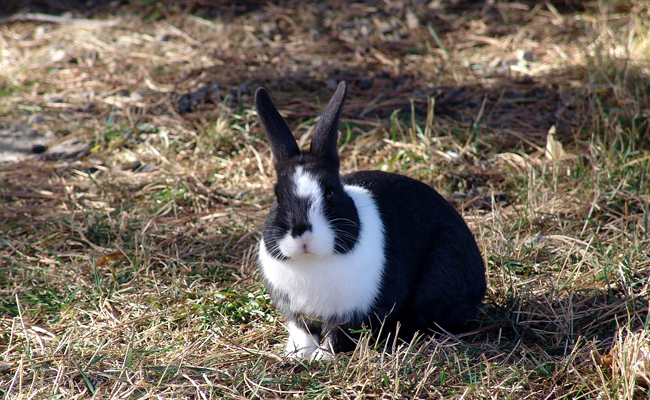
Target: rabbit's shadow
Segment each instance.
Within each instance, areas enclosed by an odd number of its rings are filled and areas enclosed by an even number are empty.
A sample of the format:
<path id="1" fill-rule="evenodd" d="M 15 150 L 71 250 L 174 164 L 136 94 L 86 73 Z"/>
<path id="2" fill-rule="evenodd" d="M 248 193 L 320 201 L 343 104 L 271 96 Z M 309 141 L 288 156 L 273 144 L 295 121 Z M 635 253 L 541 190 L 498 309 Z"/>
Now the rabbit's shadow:
<path id="1" fill-rule="evenodd" d="M 525 293 L 500 305 L 488 302 L 481 307 L 476 329 L 461 335 L 462 340 L 472 346 L 479 346 L 496 357 L 516 360 L 533 354 L 535 358 L 552 359 L 565 357 L 575 351 L 576 346 L 583 346 L 590 342 L 590 347 L 602 354 L 610 349 L 614 342 L 616 334 L 621 328 L 626 327 L 633 331 L 644 327 L 648 320 L 648 299 L 638 295 L 626 296 L 621 292 L 586 289 L 567 292 L 557 296 L 547 295 L 536 295 Z M 520 355 L 512 358 L 513 354 Z"/>

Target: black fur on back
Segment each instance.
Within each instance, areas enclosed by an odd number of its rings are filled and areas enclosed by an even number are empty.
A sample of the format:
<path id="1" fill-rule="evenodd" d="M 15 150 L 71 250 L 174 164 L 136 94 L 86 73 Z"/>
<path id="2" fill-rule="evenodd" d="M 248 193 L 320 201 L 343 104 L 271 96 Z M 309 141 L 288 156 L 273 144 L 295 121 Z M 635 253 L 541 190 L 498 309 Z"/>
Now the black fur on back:
<path id="1" fill-rule="evenodd" d="M 446 200 L 428 185 L 405 176 L 377 171 L 361 171 L 343 177 L 345 183 L 364 187 L 370 191 L 377 202 L 386 234 L 385 254 L 386 258 L 381 294 L 372 311 L 381 316 L 388 315 L 387 322 L 400 320 L 404 334 L 421 329 L 432 328 L 438 325 L 444 329 L 456 331 L 466 328 L 467 321 L 476 317 L 477 308 L 485 294 L 486 288 L 484 264 L 474 237 L 461 216 Z"/>

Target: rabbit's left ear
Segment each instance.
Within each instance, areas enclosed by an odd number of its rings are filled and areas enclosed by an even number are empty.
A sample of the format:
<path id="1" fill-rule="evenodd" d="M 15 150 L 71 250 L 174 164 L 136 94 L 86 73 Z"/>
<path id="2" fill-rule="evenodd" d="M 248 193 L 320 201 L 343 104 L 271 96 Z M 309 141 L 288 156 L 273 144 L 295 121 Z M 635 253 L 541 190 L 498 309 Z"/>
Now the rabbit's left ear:
<path id="1" fill-rule="evenodd" d="M 322 159 L 334 167 L 338 170 L 339 162 L 339 158 L 337 146 L 339 121 L 341 112 L 345 101 L 347 90 L 347 83 L 342 81 L 328 104 L 324 110 L 315 129 L 310 149 L 311 153 Z"/>
<path id="2" fill-rule="evenodd" d="M 264 88 L 260 87 L 255 94 L 255 99 L 257 112 L 265 129 L 266 135 L 271 147 L 272 152 L 275 158 L 276 170 L 279 164 L 283 163 L 293 156 L 300 154 L 299 148 L 291 131 L 273 103 L 268 93 Z"/>

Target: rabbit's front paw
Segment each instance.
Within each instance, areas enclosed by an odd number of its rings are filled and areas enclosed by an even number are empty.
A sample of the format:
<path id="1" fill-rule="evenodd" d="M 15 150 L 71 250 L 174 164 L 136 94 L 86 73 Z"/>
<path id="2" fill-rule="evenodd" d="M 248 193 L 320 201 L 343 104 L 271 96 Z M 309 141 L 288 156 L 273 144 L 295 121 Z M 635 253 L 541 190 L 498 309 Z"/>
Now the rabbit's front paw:
<path id="1" fill-rule="evenodd" d="M 322 347 L 317 347 L 311 354 L 309 358 L 313 361 L 332 361 L 333 359 L 333 353 L 326 349 Z"/>
<path id="2" fill-rule="evenodd" d="M 309 358 L 309 356 L 317 350 L 320 339 L 318 335 L 312 334 L 310 333 L 300 326 L 293 322 L 289 322 L 287 327 L 289 331 L 289 337 L 287 341 L 285 353 L 287 357 L 293 358 L 301 360 Z"/>

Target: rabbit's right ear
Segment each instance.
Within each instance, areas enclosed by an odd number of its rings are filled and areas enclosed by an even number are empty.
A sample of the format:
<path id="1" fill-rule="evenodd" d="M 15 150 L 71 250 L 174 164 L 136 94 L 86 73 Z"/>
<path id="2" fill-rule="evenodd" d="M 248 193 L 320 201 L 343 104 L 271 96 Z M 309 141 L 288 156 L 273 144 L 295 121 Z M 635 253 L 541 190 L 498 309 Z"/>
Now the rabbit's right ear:
<path id="1" fill-rule="evenodd" d="M 347 83 L 341 80 L 334 94 L 325 108 L 315 129 L 310 149 L 310 151 L 329 164 L 334 170 L 338 171 L 339 165 L 339 158 L 337 144 L 339 132 L 338 133 L 340 115 L 344 104 L 347 92 Z"/>
<path id="2" fill-rule="evenodd" d="M 301 154 L 296 141 L 291 131 L 273 103 L 268 93 L 264 88 L 260 87 L 255 94 L 255 101 L 258 115 L 265 129 L 267 139 L 270 143 L 272 152 L 275 158 L 275 165 L 277 169 L 279 163 L 281 163 L 296 155 Z"/>

